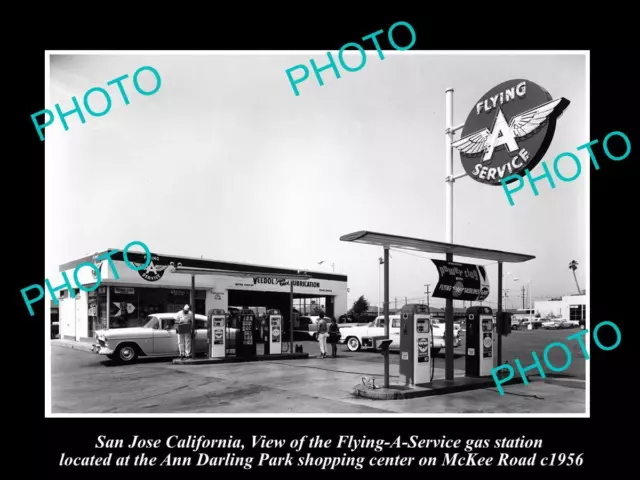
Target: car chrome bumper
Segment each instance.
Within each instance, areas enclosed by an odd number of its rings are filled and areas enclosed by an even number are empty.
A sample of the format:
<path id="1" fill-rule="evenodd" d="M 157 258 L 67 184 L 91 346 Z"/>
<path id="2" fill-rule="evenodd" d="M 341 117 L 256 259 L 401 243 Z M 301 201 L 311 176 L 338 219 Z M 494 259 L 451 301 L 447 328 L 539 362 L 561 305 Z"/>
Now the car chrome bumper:
<path id="1" fill-rule="evenodd" d="M 113 351 L 112 350 L 97 344 L 93 344 L 91 348 L 91 352 L 96 354 L 103 355 L 112 355 Z"/>

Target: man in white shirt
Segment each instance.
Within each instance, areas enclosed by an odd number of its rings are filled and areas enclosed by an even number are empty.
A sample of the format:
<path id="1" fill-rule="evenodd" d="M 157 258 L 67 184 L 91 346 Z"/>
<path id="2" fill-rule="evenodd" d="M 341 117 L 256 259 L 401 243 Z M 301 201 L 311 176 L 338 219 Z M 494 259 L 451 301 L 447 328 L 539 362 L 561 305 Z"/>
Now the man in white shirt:
<path id="1" fill-rule="evenodd" d="M 190 311 L 190 307 L 187 303 L 177 315 L 176 322 L 177 325 L 191 324 L 188 333 L 178 333 L 178 339 L 180 358 L 182 359 L 191 357 L 192 353 L 192 343 L 193 321 L 193 315 Z"/>

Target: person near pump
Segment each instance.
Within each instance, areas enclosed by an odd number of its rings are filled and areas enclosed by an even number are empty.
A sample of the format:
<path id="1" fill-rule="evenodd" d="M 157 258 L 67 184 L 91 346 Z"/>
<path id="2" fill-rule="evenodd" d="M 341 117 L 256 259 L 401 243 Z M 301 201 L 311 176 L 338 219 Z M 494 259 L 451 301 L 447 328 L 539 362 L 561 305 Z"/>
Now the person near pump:
<path id="1" fill-rule="evenodd" d="M 320 346 L 321 356 L 322 358 L 326 358 L 327 354 L 327 346 L 328 328 L 326 319 L 323 312 L 320 312 L 319 317 L 320 317 L 317 324 L 317 333 L 318 341 Z"/>
<path id="2" fill-rule="evenodd" d="M 177 315 L 176 324 L 179 325 L 189 324 L 190 326 L 187 333 L 178 333 L 178 342 L 180 358 L 184 359 L 185 358 L 191 357 L 192 351 L 192 345 L 193 315 L 188 304 L 187 303 Z"/>
<path id="3" fill-rule="evenodd" d="M 328 328 L 328 341 L 331 345 L 332 349 L 332 357 L 337 357 L 337 346 L 341 335 L 340 330 L 335 318 L 332 318 L 330 324 Z"/>

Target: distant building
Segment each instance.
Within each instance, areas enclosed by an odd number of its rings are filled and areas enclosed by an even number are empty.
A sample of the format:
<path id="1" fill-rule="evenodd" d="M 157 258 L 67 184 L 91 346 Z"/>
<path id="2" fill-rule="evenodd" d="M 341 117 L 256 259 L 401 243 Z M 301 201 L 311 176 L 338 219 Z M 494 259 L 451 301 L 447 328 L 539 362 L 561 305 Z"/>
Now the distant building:
<path id="1" fill-rule="evenodd" d="M 559 316 L 565 319 L 583 321 L 586 319 L 586 294 L 581 295 L 573 295 L 563 296 L 561 300 L 555 300 L 535 301 L 535 311 L 539 313 L 542 317 L 546 317 L 552 314 L 555 316 Z"/>

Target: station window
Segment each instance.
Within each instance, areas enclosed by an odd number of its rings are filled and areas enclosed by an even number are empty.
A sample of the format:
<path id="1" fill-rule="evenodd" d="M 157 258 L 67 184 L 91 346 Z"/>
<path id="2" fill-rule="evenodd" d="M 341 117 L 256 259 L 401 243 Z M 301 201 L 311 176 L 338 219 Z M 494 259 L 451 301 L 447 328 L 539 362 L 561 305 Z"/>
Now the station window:
<path id="1" fill-rule="evenodd" d="M 570 305 L 570 320 L 581 321 L 587 320 L 586 319 L 586 305 Z"/>

